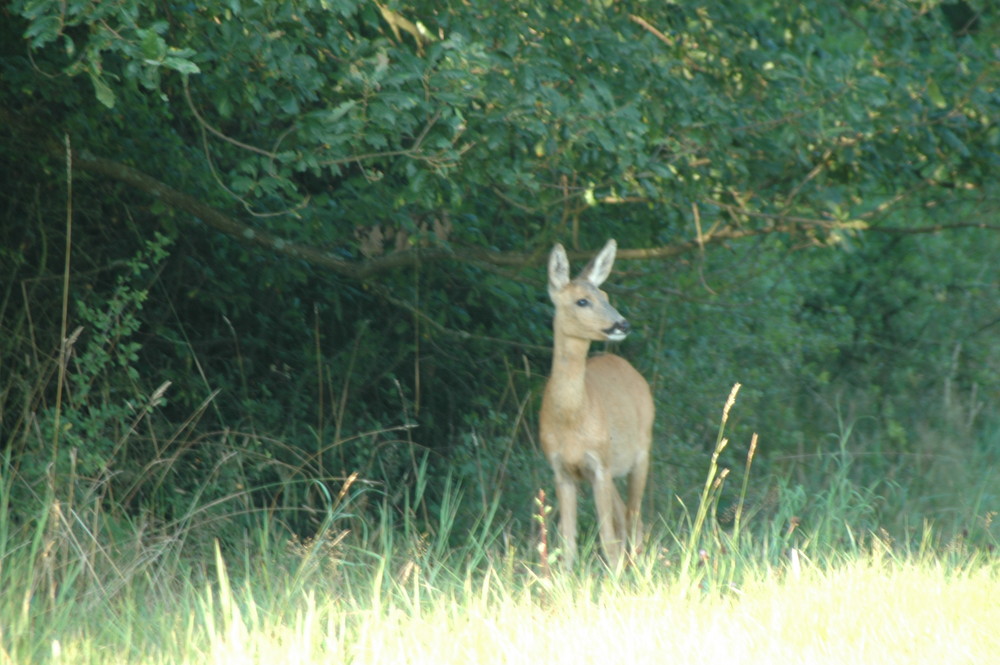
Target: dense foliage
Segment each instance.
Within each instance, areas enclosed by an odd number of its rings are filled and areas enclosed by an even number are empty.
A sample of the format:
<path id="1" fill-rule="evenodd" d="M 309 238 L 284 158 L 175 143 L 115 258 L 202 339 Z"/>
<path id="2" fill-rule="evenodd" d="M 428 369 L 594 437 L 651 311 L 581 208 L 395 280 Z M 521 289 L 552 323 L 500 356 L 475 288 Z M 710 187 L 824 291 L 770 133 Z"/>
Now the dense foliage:
<path id="1" fill-rule="evenodd" d="M 512 512 L 522 515 L 549 475 L 534 448 L 534 418 L 550 336 L 541 262 L 557 239 L 585 254 L 611 236 L 623 246 L 611 294 L 640 329 L 622 348 L 653 381 L 660 413 L 652 508 L 668 511 L 672 493 L 687 495 L 712 439 L 719 406 L 735 380 L 745 384 L 731 451 L 737 461 L 753 431 L 761 432 L 764 458 L 789 476 L 864 431 L 870 477 L 904 483 L 957 475 L 934 466 L 995 425 L 980 413 L 998 401 L 997 169 L 1000 165 L 1000 69 L 995 52 L 999 19 L 985 2 L 626 3 L 610 2 L 387 2 L 339 0 L 180 2 L 16 0 L 4 7 L 0 46 L 0 172 L 3 178 L 0 437 L 28 492 L 43 493 L 45 478 L 73 478 L 50 491 L 92 493 L 128 513 L 189 520 L 194 504 L 225 513 L 289 507 L 281 516 L 303 529 L 354 471 L 387 495 L 414 482 L 425 456 L 435 478 L 456 477 L 485 505 L 498 489 Z M 944 423 L 953 437 L 921 437 Z"/>

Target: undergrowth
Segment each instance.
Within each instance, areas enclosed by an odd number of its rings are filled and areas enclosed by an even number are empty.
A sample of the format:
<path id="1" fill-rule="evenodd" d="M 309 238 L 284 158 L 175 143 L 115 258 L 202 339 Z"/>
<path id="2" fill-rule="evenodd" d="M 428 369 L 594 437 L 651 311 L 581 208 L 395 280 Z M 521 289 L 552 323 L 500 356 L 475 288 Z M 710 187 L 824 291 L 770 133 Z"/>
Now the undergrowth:
<path id="1" fill-rule="evenodd" d="M 375 644 L 363 617 L 402 623 L 454 607 L 475 612 L 574 607 L 626 597 L 654 597 L 667 588 L 675 599 L 737 598 L 772 579 L 785 583 L 856 566 L 941 567 L 968 575 L 985 568 L 996 582 L 1000 483 L 995 432 L 979 420 L 979 402 L 964 406 L 946 390 L 937 418 L 927 418 L 902 456 L 879 455 L 877 432 L 844 418 L 829 438 L 794 458 L 768 455 L 768 442 L 754 434 L 736 446 L 746 454 L 734 465 L 728 418 L 739 405 L 739 383 L 724 402 L 714 446 L 690 474 L 677 474 L 677 490 L 653 503 L 669 509 L 645 515 L 649 532 L 623 571 L 608 570 L 600 556 L 593 527 L 583 535 L 581 563 L 573 570 L 562 569 L 558 541 L 549 530 L 555 511 L 543 492 L 549 473 L 531 446 L 530 395 L 518 394 L 514 378 L 508 376 L 516 417 L 476 422 L 452 461 L 436 458 L 413 443 L 403 395 L 400 425 L 351 433 L 344 425 L 347 391 L 342 391 L 332 440 L 317 432 L 315 453 L 259 432 L 230 429 L 214 407 L 215 391 L 179 424 L 163 416 L 171 384 L 147 388 L 135 367 L 138 311 L 149 294 L 137 285 L 163 256 L 164 240 L 156 239 L 127 266 L 108 303 L 78 305 L 79 326 L 52 355 L 30 347 L 4 389 L 18 393 L 23 410 L 3 420 L 7 437 L 0 473 L 0 662 L 73 661 L 70 648 L 88 652 L 85 662 L 140 662 L 149 650 L 163 655 L 161 662 L 228 662 L 223 651 L 256 641 L 253 630 L 271 630 L 285 647 L 320 627 L 331 637 L 301 658 L 350 656 L 348 643 Z M 330 473 L 334 457 L 357 462 L 351 474 Z M 103 661 L 93 655 L 109 645 L 122 659 Z"/>

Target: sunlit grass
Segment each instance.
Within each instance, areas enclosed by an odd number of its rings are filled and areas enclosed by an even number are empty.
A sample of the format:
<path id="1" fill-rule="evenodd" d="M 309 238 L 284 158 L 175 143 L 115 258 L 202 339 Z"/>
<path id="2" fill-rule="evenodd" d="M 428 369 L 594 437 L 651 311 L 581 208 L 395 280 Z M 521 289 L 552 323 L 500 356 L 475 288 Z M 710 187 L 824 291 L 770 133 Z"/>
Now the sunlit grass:
<path id="1" fill-rule="evenodd" d="M 556 581 L 549 585 L 513 584 L 491 574 L 443 591 L 397 580 L 382 597 L 346 596 L 327 586 L 311 586 L 277 604 L 257 599 L 252 580 L 234 585 L 222 571 L 210 586 L 184 586 L 170 607 L 115 612 L 107 607 L 108 621 L 64 615 L 46 643 L 33 652 L 57 662 L 90 663 L 428 663 L 644 663 L 987 663 L 999 653 L 1000 575 L 996 562 L 979 561 L 956 567 L 932 560 L 908 562 L 870 553 L 826 570 L 804 566 L 794 575 L 786 568 L 760 567 L 745 574 L 742 587 L 698 591 L 667 575 L 655 583 L 636 584 L 604 577 Z M 34 662 L 26 653 L 7 652 L 6 662 Z"/>
<path id="2" fill-rule="evenodd" d="M 122 516 L 108 521 L 99 501 L 69 505 L 40 497 L 32 514 L 10 504 L 11 468 L 0 466 L 0 664 L 69 663 L 87 665 L 317 664 L 580 663 L 916 664 L 991 663 L 1000 651 L 1000 557 L 996 551 L 993 472 L 978 469 L 955 505 L 975 508 L 966 534 L 952 523 L 943 536 L 928 521 L 917 538 L 897 540 L 883 530 L 858 526 L 878 512 L 872 503 L 885 500 L 851 480 L 853 459 L 846 447 L 817 463 L 815 473 L 823 478 L 810 493 L 779 478 L 752 479 L 753 444 L 745 462 L 735 512 L 728 524 L 717 514 L 727 472 L 716 463 L 726 444 L 724 415 L 698 503 L 673 520 L 650 518 L 650 535 L 623 571 L 610 571 L 601 561 L 593 534 L 583 540 L 580 562 L 572 571 L 560 568 L 557 549 L 538 548 L 550 516 L 541 494 L 537 522 L 522 527 L 499 518 L 497 505 L 470 498 L 454 483 L 446 481 L 430 523 L 416 518 L 429 472 L 423 465 L 402 509 L 353 490 L 353 475 L 331 499 L 321 527 L 311 538 L 295 538 L 261 511 L 259 528 L 238 543 L 210 542 L 207 553 L 191 552 L 190 541 L 202 541 L 212 523 L 173 535 Z M 746 498 L 755 483 L 773 488 L 774 499 L 758 506 Z"/>
<path id="3" fill-rule="evenodd" d="M 172 567 L 172 579 L 142 573 L 112 594 L 83 583 L 86 564 L 80 561 L 54 572 L 46 568 L 44 555 L 31 557 L 29 548 L 8 548 L 1 560 L 5 589 L 0 605 L 0 663 L 58 662 L 103 664 L 368 663 L 821 663 L 989 663 L 1000 651 L 1000 561 L 993 553 L 960 547 L 901 553 L 876 538 L 848 553 L 813 547 L 813 553 L 783 551 L 778 557 L 748 536 L 738 550 L 714 550 L 681 575 L 679 558 L 655 542 L 618 576 L 593 559 L 584 569 L 541 576 L 529 549 L 479 551 L 473 547 L 454 557 L 401 542 L 399 549 L 363 552 L 330 540 L 276 549 L 272 560 L 247 558 L 244 564 L 226 563 L 220 553 L 197 568 Z"/>
<path id="4" fill-rule="evenodd" d="M 855 561 L 833 571 L 807 571 L 795 580 L 764 571 L 744 588 L 723 594 L 691 595 L 668 583 L 637 589 L 619 589 L 607 586 L 593 598 L 589 589 L 569 592 L 547 604 L 524 597 L 507 597 L 491 603 L 475 597 L 435 605 L 420 613 L 389 612 L 385 622 L 375 618 L 356 638 L 350 656 L 361 662 L 429 663 L 434 662 L 544 662 L 553 663 L 624 662 L 724 663 L 735 662 L 778 663 L 921 663 L 988 662 L 999 644 L 991 627 L 1000 616 L 994 593 L 998 591 L 996 570 L 947 571 L 937 565 L 893 564 L 868 559 Z"/>

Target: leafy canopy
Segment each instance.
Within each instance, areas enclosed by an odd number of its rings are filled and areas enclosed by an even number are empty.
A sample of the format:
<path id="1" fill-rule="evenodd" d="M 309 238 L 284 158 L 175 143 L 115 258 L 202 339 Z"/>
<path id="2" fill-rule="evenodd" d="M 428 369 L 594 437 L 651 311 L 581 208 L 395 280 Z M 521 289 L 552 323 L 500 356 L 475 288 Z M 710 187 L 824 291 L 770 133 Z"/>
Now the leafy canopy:
<path id="1" fill-rule="evenodd" d="M 612 231 L 636 246 L 655 246 L 693 237 L 692 206 L 703 229 L 762 232 L 778 227 L 817 242 L 833 242 L 872 225 L 906 225 L 906 212 L 984 194 L 1000 140 L 995 123 L 997 64 L 989 52 L 985 15 L 957 28 L 937 3 L 844 4 L 776 2 L 681 4 L 561 3 L 414 3 L 386 6 L 373 1 L 154 3 L 63 3 L 56 0 L 17 1 L 12 7 L 27 21 L 24 35 L 35 56 L 68 76 L 86 76 L 100 105 L 122 112 L 106 116 L 86 139 L 107 155 L 143 151 L 145 164 L 174 164 L 182 151 L 199 190 L 191 192 L 293 242 L 334 249 L 358 260 L 396 247 L 409 248 L 423 235 L 439 243 L 517 249 L 571 233 L 593 244 Z M 151 130 L 139 139 L 118 133 L 138 103 Z M 97 111 L 87 102 L 66 113 L 71 127 L 92 127 Z"/>

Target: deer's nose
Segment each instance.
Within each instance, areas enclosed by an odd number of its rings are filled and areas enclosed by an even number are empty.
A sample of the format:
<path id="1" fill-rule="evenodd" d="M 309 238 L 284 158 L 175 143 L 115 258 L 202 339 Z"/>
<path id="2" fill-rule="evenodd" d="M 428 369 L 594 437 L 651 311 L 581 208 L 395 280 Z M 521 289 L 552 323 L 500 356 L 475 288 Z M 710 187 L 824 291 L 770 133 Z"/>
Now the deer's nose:
<path id="1" fill-rule="evenodd" d="M 607 335 L 612 336 L 620 335 L 623 336 L 628 334 L 631 330 L 631 325 L 627 320 L 621 319 L 613 324 L 612 326 L 604 331 Z"/>

